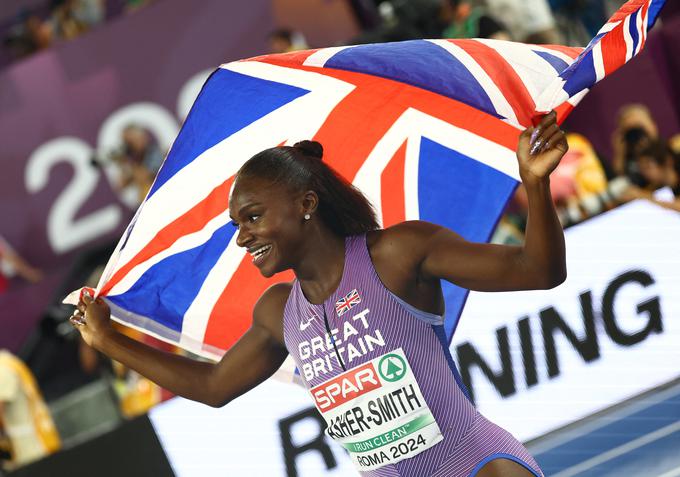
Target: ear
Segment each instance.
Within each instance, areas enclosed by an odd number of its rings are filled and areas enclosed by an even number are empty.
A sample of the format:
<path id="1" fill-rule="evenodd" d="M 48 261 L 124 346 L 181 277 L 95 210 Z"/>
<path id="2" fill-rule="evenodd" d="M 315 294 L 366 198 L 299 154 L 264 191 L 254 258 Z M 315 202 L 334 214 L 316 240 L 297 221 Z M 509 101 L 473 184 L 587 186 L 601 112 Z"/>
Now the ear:
<path id="1" fill-rule="evenodd" d="M 311 190 L 304 193 L 302 197 L 302 214 L 308 214 L 313 215 L 316 211 L 318 207 L 319 203 L 319 199 L 317 193 Z"/>

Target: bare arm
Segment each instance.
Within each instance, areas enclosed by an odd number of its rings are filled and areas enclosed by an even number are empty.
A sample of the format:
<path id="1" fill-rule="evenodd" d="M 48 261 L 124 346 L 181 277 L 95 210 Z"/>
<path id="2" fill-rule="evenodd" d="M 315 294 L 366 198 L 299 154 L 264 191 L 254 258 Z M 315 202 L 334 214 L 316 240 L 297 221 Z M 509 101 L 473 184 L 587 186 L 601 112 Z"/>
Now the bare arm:
<path id="1" fill-rule="evenodd" d="M 101 300 L 93 301 L 86 296 L 78 310 L 85 310 L 84 324 L 74 323 L 86 342 L 111 358 L 138 372 L 154 382 L 178 395 L 216 407 L 221 406 L 243 394 L 268 378 L 281 366 L 287 355 L 283 341 L 282 320 L 283 307 L 289 292 L 289 285 L 279 284 L 266 291 L 255 306 L 253 313 L 253 325 L 244 335 L 223 357 L 219 363 L 208 363 L 161 351 L 134 340 L 116 331 L 110 326 L 108 306 Z"/>
<path id="2" fill-rule="evenodd" d="M 6 241 L 0 237 L 0 253 L 3 257 L 12 266 L 19 276 L 30 282 L 35 283 L 41 280 L 43 275 L 40 270 L 28 264 L 22 257 L 18 255 Z"/>
<path id="3" fill-rule="evenodd" d="M 544 148 L 534 154 L 530 154 L 530 128 L 521 134 L 517 153 L 521 175 L 528 194 L 529 212 L 525 243 L 522 247 L 468 242 L 451 230 L 432 224 L 422 222 L 401 224 L 401 236 L 409 236 L 404 242 L 410 250 L 416 250 L 418 274 L 425 280 L 444 279 L 465 288 L 481 291 L 502 291 L 549 288 L 556 286 L 566 279 L 565 249 L 563 232 L 552 201 L 549 185 L 549 174 L 556 167 L 567 148 L 564 136 L 555 122 L 555 114 L 549 114 L 542 120 L 537 140 L 543 140 Z"/>

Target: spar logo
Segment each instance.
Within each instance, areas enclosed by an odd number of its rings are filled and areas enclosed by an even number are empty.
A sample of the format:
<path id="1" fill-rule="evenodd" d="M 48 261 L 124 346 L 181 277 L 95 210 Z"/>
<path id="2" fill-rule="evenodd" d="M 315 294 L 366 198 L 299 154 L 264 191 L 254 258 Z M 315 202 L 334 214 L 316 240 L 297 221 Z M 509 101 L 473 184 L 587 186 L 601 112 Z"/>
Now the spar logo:
<path id="1" fill-rule="evenodd" d="M 396 354 L 386 354 L 380 361 L 378 367 L 380 375 L 385 381 L 394 382 L 401 379 L 406 375 L 407 369 L 406 361 L 400 356 Z"/>
<path id="2" fill-rule="evenodd" d="M 327 412 L 345 403 L 381 387 L 382 383 L 372 361 L 344 373 L 311 389 L 310 391 L 315 401 L 318 408 L 321 412 Z"/>

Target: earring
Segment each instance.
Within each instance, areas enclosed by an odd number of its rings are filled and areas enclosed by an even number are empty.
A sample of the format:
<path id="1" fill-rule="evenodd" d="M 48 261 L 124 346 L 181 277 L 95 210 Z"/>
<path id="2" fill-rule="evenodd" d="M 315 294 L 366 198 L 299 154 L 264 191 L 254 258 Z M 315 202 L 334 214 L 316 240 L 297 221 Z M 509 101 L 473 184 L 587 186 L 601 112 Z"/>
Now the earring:
<path id="1" fill-rule="evenodd" d="M 312 216 L 308 213 L 304 215 L 304 219 L 307 220 L 309 220 L 311 217 Z"/>

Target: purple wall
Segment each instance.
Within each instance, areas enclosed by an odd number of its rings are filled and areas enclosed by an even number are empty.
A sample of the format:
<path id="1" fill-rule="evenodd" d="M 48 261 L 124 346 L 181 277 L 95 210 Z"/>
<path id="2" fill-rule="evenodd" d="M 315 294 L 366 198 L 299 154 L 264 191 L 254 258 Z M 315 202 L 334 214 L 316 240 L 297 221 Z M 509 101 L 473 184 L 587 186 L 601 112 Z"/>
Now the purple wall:
<path id="1" fill-rule="evenodd" d="M 213 69 L 223 62 L 267 53 L 266 35 L 274 26 L 269 0 L 243 2 L 164 0 L 129 16 L 120 17 L 107 25 L 68 43 L 64 43 L 3 70 L 0 77 L 0 232 L 23 257 L 46 272 L 46 279 L 38 285 L 29 285 L 19 280 L 13 280 L 8 291 L 0 296 L 0 346 L 16 350 L 31 330 L 80 253 L 117 238 L 134 212 L 118 198 L 104 174 L 89 165 L 89 156 L 102 147 L 103 124 L 124 107 L 137 104 L 128 121 L 133 122 L 168 123 L 160 127 L 170 137 L 179 129 L 178 96 L 188 80 L 201 71 Z"/>

